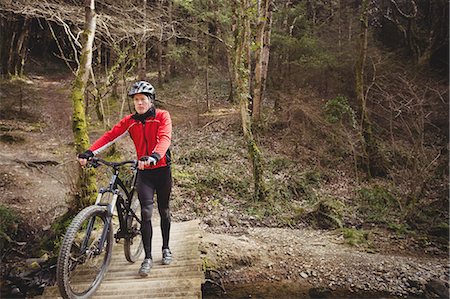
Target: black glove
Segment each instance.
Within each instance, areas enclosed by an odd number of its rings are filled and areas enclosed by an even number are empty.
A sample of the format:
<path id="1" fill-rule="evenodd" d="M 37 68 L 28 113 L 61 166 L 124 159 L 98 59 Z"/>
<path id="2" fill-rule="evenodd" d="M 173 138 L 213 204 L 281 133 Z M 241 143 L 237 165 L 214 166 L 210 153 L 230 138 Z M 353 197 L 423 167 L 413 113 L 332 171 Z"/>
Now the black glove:
<path id="1" fill-rule="evenodd" d="M 158 161 L 158 159 L 152 155 L 150 156 L 144 156 L 139 159 L 141 161 L 149 161 L 150 159 L 150 165 L 156 165 L 156 164 Z"/>
<path id="2" fill-rule="evenodd" d="M 91 160 L 94 156 L 93 152 L 90 150 L 89 150 L 85 151 L 85 152 L 78 155 L 78 158 L 81 159 Z"/>

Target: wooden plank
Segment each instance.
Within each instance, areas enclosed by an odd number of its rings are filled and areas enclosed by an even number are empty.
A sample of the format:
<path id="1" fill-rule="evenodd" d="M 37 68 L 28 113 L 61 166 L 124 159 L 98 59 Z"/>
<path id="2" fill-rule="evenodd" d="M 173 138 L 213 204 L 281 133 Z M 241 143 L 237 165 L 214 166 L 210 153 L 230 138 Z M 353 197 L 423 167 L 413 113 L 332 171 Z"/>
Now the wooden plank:
<path id="1" fill-rule="evenodd" d="M 106 298 L 194 298 L 201 298 L 201 285 L 204 281 L 204 274 L 202 271 L 202 262 L 198 248 L 200 240 L 199 222 L 196 220 L 186 222 L 172 223 L 170 245 L 174 260 L 170 265 L 161 265 L 161 249 L 162 243 L 160 230 L 158 226 L 153 228 L 152 252 L 154 263 L 151 271 L 148 277 L 143 278 L 138 275 L 139 266 L 144 255 L 135 263 L 130 263 L 125 259 L 123 251 L 123 244 L 114 244 L 113 250 L 112 261 L 104 280 L 94 296 L 92 298 L 97 299 Z M 40 298 L 61 298 L 57 286 L 48 287 Z M 159 221 L 153 221 L 153 223 L 159 223 Z"/>

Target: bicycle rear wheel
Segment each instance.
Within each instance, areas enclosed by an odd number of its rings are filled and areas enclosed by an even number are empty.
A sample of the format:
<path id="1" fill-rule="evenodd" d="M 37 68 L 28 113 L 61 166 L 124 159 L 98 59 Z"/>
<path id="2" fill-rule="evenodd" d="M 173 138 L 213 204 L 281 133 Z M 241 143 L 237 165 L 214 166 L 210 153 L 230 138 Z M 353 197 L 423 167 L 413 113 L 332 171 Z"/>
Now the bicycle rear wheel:
<path id="1" fill-rule="evenodd" d="M 106 273 L 110 263 L 112 254 L 113 238 L 113 234 L 112 221 L 107 226 L 107 211 L 106 207 L 98 206 L 89 206 L 81 211 L 73 220 L 68 228 L 60 249 L 57 265 L 57 281 L 60 292 L 63 298 L 78 299 L 89 298 L 94 293 L 101 283 Z M 107 230 L 106 239 L 102 251 L 99 247 L 99 243 L 103 230 Z"/>
<path id="2" fill-rule="evenodd" d="M 136 194 L 134 194 L 131 203 L 131 209 L 135 214 L 135 218 L 131 213 L 127 213 L 125 217 L 125 221 L 127 228 L 127 235 L 124 242 L 124 253 L 127 261 L 134 263 L 138 259 L 141 254 L 143 250 L 143 245 L 141 231 L 140 232 L 141 226 L 139 222 L 136 218 L 141 219 L 141 210 L 140 203 Z"/>

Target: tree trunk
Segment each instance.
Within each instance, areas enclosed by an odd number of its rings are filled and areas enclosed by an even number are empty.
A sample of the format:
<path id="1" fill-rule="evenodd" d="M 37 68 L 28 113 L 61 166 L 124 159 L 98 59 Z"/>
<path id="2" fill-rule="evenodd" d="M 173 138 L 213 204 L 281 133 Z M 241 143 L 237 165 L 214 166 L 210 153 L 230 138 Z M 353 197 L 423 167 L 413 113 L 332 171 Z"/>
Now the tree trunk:
<path id="1" fill-rule="evenodd" d="M 172 60 L 168 59 L 166 62 L 166 69 L 164 77 L 164 81 L 166 81 L 174 75 L 174 64 Z M 167 7 L 168 13 L 168 21 L 171 25 L 172 27 L 173 19 L 173 7 L 172 0 L 169 0 L 168 3 L 168 9 Z M 172 37 L 168 39 L 167 44 L 167 51 L 172 51 L 175 47 L 175 41 L 176 37 Z"/>
<path id="2" fill-rule="evenodd" d="M 24 67 L 26 58 L 27 50 L 27 45 L 30 28 L 30 19 L 26 18 L 24 21 L 22 28 L 22 31 L 18 39 L 16 49 L 16 57 L 14 69 L 15 69 L 15 75 L 20 77 L 23 76 Z"/>
<path id="3" fill-rule="evenodd" d="M 238 48 L 237 41 L 238 27 L 237 4 L 237 0 L 233 0 L 231 3 L 231 8 L 232 12 L 231 19 L 231 29 L 232 43 L 232 47 L 226 48 L 229 80 L 229 86 L 230 90 L 229 91 L 228 102 L 235 104 L 236 102 L 236 72 L 237 66 L 236 68 L 237 46 Z"/>
<path id="4" fill-rule="evenodd" d="M 5 20 L 2 18 L 0 18 L 0 76 L 4 75 L 6 73 L 4 69 L 4 55 L 6 47 L 6 27 L 5 29 L 6 24 Z"/>
<path id="5" fill-rule="evenodd" d="M 146 74 L 147 70 L 146 65 L 146 54 L 147 50 L 146 45 L 146 29 L 144 25 L 144 28 L 141 43 L 138 52 L 138 79 L 141 80 L 146 80 Z M 141 0 L 143 1 L 142 6 L 143 4 L 143 18 L 145 21 L 146 17 L 146 14 L 147 0 Z"/>
<path id="6" fill-rule="evenodd" d="M 261 158 L 261 153 L 257 145 L 252 132 L 251 119 L 248 108 L 249 88 L 248 67 L 249 61 L 245 61 L 248 59 L 249 37 L 250 28 L 249 17 L 246 10 L 248 6 L 247 0 L 239 0 L 237 4 L 235 0 L 235 4 L 239 5 L 239 7 L 234 7 L 234 12 L 236 16 L 237 23 L 235 37 L 235 60 L 235 66 L 234 70 L 236 81 L 236 93 L 239 104 L 240 112 L 241 116 L 243 133 L 247 146 L 248 153 L 252 164 L 254 184 L 254 198 L 257 200 L 264 200 L 266 195 L 266 188 L 263 179 L 263 170 Z"/>
<path id="7" fill-rule="evenodd" d="M 367 109 L 367 101 L 364 90 L 364 67 L 367 55 L 368 35 L 368 10 L 369 0 L 363 0 L 361 6 L 361 13 L 360 18 L 361 26 L 361 30 L 359 38 L 359 46 L 357 60 L 355 70 L 355 90 L 357 98 L 361 105 L 361 130 L 363 138 L 362 150 L 363 154 L 363 164 L 366 172 L 368 173 L 369 177 L 374 176 L 381 176 L 385 175 L 385 169 L 383 160 L 380 154 L 376 140 L 373 131 L 372 123 L 371 123 Z"/>
<path id="8" fill-rule="evenodd" d="M 262 0 L 257 2 L 260 3 L 258 11 L 258 22 L 256 30 L 256 40 L 255 38 L 256 49 L 254 53 L 255 59 L 254 87 L 253 92 L 252 120 L 256 123 L 260 121 L 261 117 L 261 106 L 262 98 L 261 91 L 262 69 L 262 53 L 264 33 L 266 24 L 266 17 L 267 13 L 266 8 L 268 5 L 269 0 Z"/>
<path id="9" fill-rule="evenodd" d="M 274 6 L 273 0 L 269 0 L 269 5 L 267 17 L 267 22 L 263 40 L 263 45 L 262 66 L 261 89 L 261 96 L 263 100 L 265 96 L 266 85 L 268 72 L 268 71 L 270 51 L 271 37 L 271 33 L 273 17 L 273 4 Z"/>
<path id="10" fill-rule="evenodd" d="M 231 51 L 227 49 L 226 55 L 227 55 L 228 74 L 229 78 L 229 89 L 228 102 L 233 103 L 235 102 L 235 84 L 234 71 L 233 71 L 235 67 L 234 66 L 234 60 L 232 57 Z"/>
<path id="11" fill-rule="evenodd" d="M 346 13 L 348 21 L 347 40 L 350 41 L 352 40 L 353 34 L 352 22 L 353 14 L 351 9 L 349 5 L 346 5 Z"/>
<path id="12" fill-rule="evenodd" d="M 97 116 L 99 121 L 103 122 L 105 128 L 109 128 L 109 120 L 105 121 L 105 113 L 103 105 L 103 100 L 106 96 L 108 90 L 111 85 L 113 85 L 113 97 L 118 97 L 117 92 L 117 88 L 115 83 L 120 79 L 119 76 L 121 76 L 121 66 L 125 61 L 129 53 L 130 48 L 129 46 L 122 50 L 117 46 L 118 55 L 114 57 L 116 59 L 110 59 L 114 61 L 114 63 L 110 69 L 106 69 L 106 77 L 105 82 L 98 87 L 94 93 L 95 109 Z M 105 68 L 107 67 L 105 63 Z"/>
<path id="13" fill-rule="evenodd" d="M 206 25 L 208 34 L 206 34 L 205 39 L 205 94 L 206 110 L 209 112 L 211 109 L 209 93 L 209 72 L 210 52 L 210 42 L 209 33 L 210 35 L 211 33 L 210 29 L 210 25 L 207 21 Z M 210 9 L 210 1 L 208 0 L 207 3 L 207 11 L 211 10 Z"/>
<path id="14" fill-rule="evenodd" d="M 10 44 L 11 46 L 9 50 L 9 52 L 6 67 L 6 71 L 9 76 L 12 76 L 13 74 L 13 69 L 15 64 L 14 57 L 15 59 L 14 50 L 16 47 L 16 31 L 14 31 L 12 35 Z"/>
<path id="15" fill-rule="evenodd" d="M 158 40 L 157 46 L 158 56 L 158 64 L 157 62 L 158 70 L 158 85 L 161 89 L 163 85 L 163 44 L 164 24 L 162 19 L 160 19 L 160 34 Z M 159 6 L 159 10 L 162 11 L 163 9 L 163 0 L 160 0 L 158 4 Z M 162 15 L 159 17 L 162 18 Z"/>
<path id="16" fill-rule="evenodd" d="M 256 43 L 257 47 L 255 53 L 255 71 L 253 95 L 253 106 L 252 117 L 254 122 L 259 122 L 261 118 L 262 103 L 264 95 L 266 77 L 267 75 L 267 67 L 269 56 L 269 49 L 271 25 L 272 4 L 272 0 L 263 0 L 259 10 L 260 12 L 258 18 L 258 24 L 256 32 Z"/>
<path id="17" fill-rule="evenodd" d="M 209 58 L 208 49 L 208 45 L 206 45 L 206 56 L 205 75 L 205 92 L 206 110 L 209 112 L 211 109 L 211 107 L 209 95 Z"/>
<path id="18" fill-rule="evenodd" d="M 342 47 L 342 15 L 341 0 L 337 0 L 338 10 L 338 46 L 339 52 L 341 51 Z"/>
<path id="19" fill-rule="evenodd" d="M 75 143 L 75 148 L 76 152 L 80 153 L 86 150 L 89 145 L 89 141 L 86 117 L 84 106 L 84 95 L 86 87 L 90 74 L 92 59 L 92 51 L 96 25 L 95 0 L 85 0 L 85 28 L 82 34 L 84 42 L 80 59 L 80 63 L 71 92 L 71 97 L 73 104 L 73 131 Z M 80 189 L 79 200 L 76 200 L 75 207 L 77 209 L 92 204 L 95 199 L 96 187 L 93 169 L 80 168 L 81 175 L 78 182 Z"/>

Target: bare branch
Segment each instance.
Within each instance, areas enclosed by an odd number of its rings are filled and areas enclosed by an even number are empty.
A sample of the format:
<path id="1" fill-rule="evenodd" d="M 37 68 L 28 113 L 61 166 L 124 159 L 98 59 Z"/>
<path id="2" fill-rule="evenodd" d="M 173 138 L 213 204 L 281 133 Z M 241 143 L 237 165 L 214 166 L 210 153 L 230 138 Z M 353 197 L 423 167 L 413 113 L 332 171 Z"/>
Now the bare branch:
<path id="1" fill-rule="evenodd" d="M 73 69 L 69 63 L 69 60 L 65 57 L 64 52 L 61 47 L 59 42 L 56 36 L 52 27 L 51 23 L 47 21 L 47 23 L 49 27 L 51 33 L 55 41 L 60 52 L 60 56 L 59 57 L 63 59 L 66 64 L 71 71 L 74 76 L 76 73 L 74 69 Z"/>
<path id="2" fill-rule="evenodd" d="M 394 4 L 394 5 L 396 9 L 404 18 L 409 19 L 415 18 L 417 14 L 417 6 L 414 0 L 411 0 L 412 10 L 411 14 L 409 14 L 409 15 L 403 12 L 399 7 L 396 1 L 395 0 L 391 0 L 391 3 Z"/>

